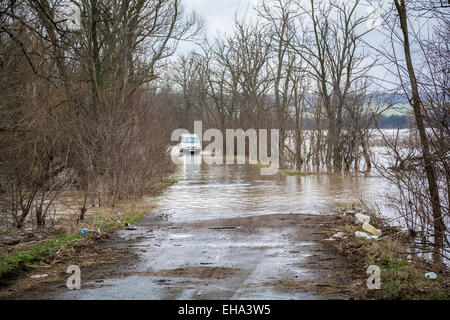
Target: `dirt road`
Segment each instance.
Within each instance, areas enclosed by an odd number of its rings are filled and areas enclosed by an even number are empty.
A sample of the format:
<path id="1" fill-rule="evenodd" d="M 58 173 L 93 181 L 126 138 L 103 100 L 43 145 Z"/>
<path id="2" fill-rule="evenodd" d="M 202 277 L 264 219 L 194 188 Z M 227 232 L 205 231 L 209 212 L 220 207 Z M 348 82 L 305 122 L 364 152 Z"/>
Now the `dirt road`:
<path id="1" fill-rule="evenodd" d="M 246 165 L 221 165 L 211 166 L 196 163 L 192 158 L 179 169 L 183 181 L 171 187 L 162 195 L 155 211 L 138 222 L 134 231 L 121 230 L 113 234 L 111 239 L 103 244 L 105 250 L 117 249 L 131 253 L 114 263 L 97 267 L 91 266 L 81 269 L 82 289 L 73 291 L 66 289 L 64 277 L 58 284 L 29 292 L 21 298 L 66 299 L 311 299 L 348 298 L 348 286 L 342 286 L 353 276 L 347 272 L 346 263 L 325 240 L 324 226 L 332 220 L 328 215 L 339 202 L 357 199 L 361 193 L 372 192 L 370 179 L 365 180 L 349 177 L 334 177 L 310 176 L 306 177 L 260 176 L 258 167 Z"/>
<path id="2" fill-rule="evenodd" d="M 137 261 L 119 266 L 117 264 L 82 270 L 82 290 L 69 291 L 64 285 L 58 285 L 29 294 L 24 298 L 57 299 L 330 299 L 346 298 L 346 293 L 339 285 L 347 280 L 345 264 L 322 240 L 326 237 L 320 230 L 320 225 L 327 223 L 327 216 L 284 214 L 275 214 L 240 218 L 209 220 L 200 222 L 176 223 L 162 221 L 156 216 L 150 216 L 141 220 L 136 231 L 121 231 L 103 245 L 136 250 L 140 257 Z"/>

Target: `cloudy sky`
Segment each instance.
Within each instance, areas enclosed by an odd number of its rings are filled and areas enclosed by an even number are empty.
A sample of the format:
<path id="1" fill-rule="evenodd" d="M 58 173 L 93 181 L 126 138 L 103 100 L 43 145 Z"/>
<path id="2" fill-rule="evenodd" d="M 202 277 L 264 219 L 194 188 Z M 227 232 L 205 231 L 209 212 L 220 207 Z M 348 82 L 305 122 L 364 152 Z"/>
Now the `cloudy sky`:
<path id="1" fill-rule="evenodd" d="M 232 29 L 233 20 L 236 13 L 241 19 L 244 15 L 249 19 L 254 18 L 256 15 L 254 8 L 261 0 L 184 0 L 183 2 L 187 11 L 195 11 L 203 17 L 205 18 L 209 35 L 216 35 L 217 32 L 224 33 L 231 33 Z M 368 7 L 366 3 L 362 2 L 360 6 L 365 11 Z M 347 1 L 345 0 L 334 0 L 335 3 L 342 1 Z M 305 4 L 308 6 L 309 2 L 305 0 Z M 373 0 L 371 2 L 376 2 L 381 0 Z"/>
<path id="2" fill-rule="evenodd" d="M 210 38 L 224 33 L 231 34 L 233 30 L 233 23 L 236 13 L 239 19 L 245 17 L 247 21 L 252 19 L 256 19 L 257 14 L 254 8 L 261 0 L 184 0 L 183 3 L 187 13 L 193 11 L 195 12 L 205 19 L 205 24 L 207 35 Z M 368 6 L 363 2 L 360 7 L 364 11 L 368 9 Z M 191 47 L 189 44 L 185 44 L 181 47 Z M 346 0 L 334 0 L 335 2 L 344 1 Z M 376 37 L 374 33 L 369 37 Z M 309 1 L 305 1 L 305 4 L 308 5 Z M 371 0 L 374 1 L 381 1 L 379 0 Z"/>
<path id="3" fill-rule="evenodd" d="M 184 6 L 187 12 L 193 11 L 197 13 L 205 19 L 207 36 L 210 38 L 226 33 L 230 35 L 233 31 L 233 22 L 236 14 L 240 18 L 246 17 L 246 21 L 256 19 L 257 15 L 254 8 L 261 0 L 183 0 Z M 386 4 L 385 0 L 370 0 L 362 2 L 359 8 L 361 14 L 375 13 L 375 19 L 371 20 L 372 26 L 379 26 L 383 23 L 377 15 L 378 9 L 373 8 Z M 368 34 L 363 38 L 374 47 L 384 47 L 387 45 L 386 40 L 386 36 L 381 34 L 378 28 Z M 198 49 L 196 45 L 184 42 L 179 44 L 178 50 L 178 54 L 184 54 L 190 51 Z M 371 73 L 377 77 L 387 79 L 387 74 L 385 69 L 380 66 L 373 68 Z M 335 3 L 349 0 L 334 0 Z M 307 0 L 305 4 L 309 3 Z"/>
<path id="4" fill-rule="evenodd" d="M 232 31 L 233 20 L 236 12 L 237 12 L 239 18 L 247 14 L 247 19 L 256 16 L 256 12 L 252 9 L 258 2 L 260 0 L 184 0 L 184 4 L 188 12 L 189 11 L 194 11 L 201 15 L 205 20 L 208 33 L 209 36 L 217 35 L 217 33 L 231 33 Z"/>

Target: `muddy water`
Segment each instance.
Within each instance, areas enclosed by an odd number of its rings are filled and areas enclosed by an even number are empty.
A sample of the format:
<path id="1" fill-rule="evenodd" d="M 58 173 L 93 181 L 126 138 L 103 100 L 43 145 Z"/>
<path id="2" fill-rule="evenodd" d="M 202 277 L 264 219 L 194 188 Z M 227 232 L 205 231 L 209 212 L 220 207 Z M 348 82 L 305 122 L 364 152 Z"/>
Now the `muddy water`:
<path id="1" fill-rule="evenodd" d="M 287 176 L 280 174 L 272 176 L 261 176 L 259 167 L 248 165 L 209 165 L 202 163 L 201 158 L 197 157 L 184 157 L 184 164 L 180 166 L 179 177 L 185 180 L 173 186 L 160 198 L 159 211 L 170 215 L 170 220 L 179 222 L 209 219 L 238 217 L 255 215 L 279 213 L 312 214 L 327 214 L 336 207 L 338 203 L 363 199 L 369 203 L 378 203 L 383 194 L 388 188 L 386 181 L 381 178 L 373 176 L 310 175 L 305 177 Z"/>
<path id="2" fill-rule="evenodd" d="M 59 299 L 311 299 L 346 298 L 346 293 L 341 290 L 339 284 L 347 279 L 345 262 L 327 247 L 323 240 L 325 236 L 321 231 L 319 225 L 327 222 L 326 217 L 339 202 L 357 200 L 362 196 L 370 201 L 377 201 L 378 194 L 385 187 L 375 177 L 323 176 L 290 177 L 279 174 L 272 176 L 260 176 L 260 167 L 247 165 L 209 165 L 199 163 L 200 157 L 186 157 L 178 175 L 184 180 L 169 188 L 160 198 L 156 212 L 140 220 L 135 231 L 119 230 L 107 246 L 129 249 L 138 253 L 139 259 L 122 265 L 82 270 L 82 290 L 71 291 L 60 285 L 40 292 L 30 298 Z"/>

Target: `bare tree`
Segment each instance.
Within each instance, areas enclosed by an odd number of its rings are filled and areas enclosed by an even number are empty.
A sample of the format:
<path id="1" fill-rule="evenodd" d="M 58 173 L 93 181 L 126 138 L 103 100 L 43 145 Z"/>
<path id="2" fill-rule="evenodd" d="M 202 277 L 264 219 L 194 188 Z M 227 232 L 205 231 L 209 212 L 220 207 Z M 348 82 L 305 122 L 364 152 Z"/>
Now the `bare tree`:
<path id="1" fill-rule="evenodd" d="M 296 41 L 291 42 L 291 48 L 307 62 L 310 68 L 309 76 L 313 78 L 318 84 L 317 91 L 324 109 L 328 123 L 327 139 L 328 143 L 326 162 L 328 171 L 342 172 L 342 144 L 346 142 L 341 138 L 344 106 L 347 98 L 355 87 L 356 82 L 367 74 L 374 63 L 367 64 L 365 54 L 359 50 L 362 44 L 361 38 L 369 31 L 358 31 L 358 27 L 368 20 L 368 15 L 357 16 L 357 11 L 360 1 L 356 1 L 350 4 L 343 3 L 338 6 L 332 3 L 323 2 L 317 3 L 311 0 L 309 7 L 299 5 L 299 10 L 311 21 L 312 29 L 303 27 L 296 37 Z M 302 38 L 307 37 L 306 43 Z M 331 18 L 336 15 L 336 19 Z"/>
<path id="2" fill-rule="evenodd" d="M 170 117 L 157 106 L 158 95 L 153 86 L 167 60 L 175 51 L 180 41 L 192 39 L 201 32 L 202 23 L 196 15 L 185 15 L 180 0 L 133 1 L 129 0 L 104 1 L 100 0 L 21 0 L 1 4 L 0 42 L 13 51 L 15 55 L 2 54 L 0 69 L 2 83 L 13 80 L 17 83 L 5 102 L 5 118 L 0 125 L 4 130 L 1 137 L 2 146 L 14 141 L 14 148 L 9 148 L 1 164 L 9 182 L 14 183 L 6 197 L 11 200 L 17 188 L 21 188 L 20 198 L 28 197 L 27 204 L 48 203 L 49 196 L 42 196 L 50 190 L 61 190 L 62 177 L 74 177 L 75 185 L 82 191 L 84 200 L 80 209 L 80 219 L 84 217 L 89 196 L 107 205 L 113 205 L 119 200 L 149 192 L 172 169 L 166 152 Z M 71 6 L 77 6 L 82 14 L 76 29 L 68 28 L 67 13 Z M 25 87 L 27 95 L 20 107 L 13 108 L 14 92 L 18 92 L 19 85 Z M 23 185 L 15 172 L 20 172 L 19 167 L 28 169 L 32 172 L 22 172 L 33 178 Z M 40 225 L 46 213 L 41 205 L 37 205 L 36 214 Z M 18 210 L 21 216 L 27 216 L 30 205 L 26 204 Z M 22 72 L 25 77 L 10 72 L 14 69 Z M 20 155 L 22 160 L 14 165 L 14 158 Z M 13 136 L 5 131 L 24 132 Z M 30 141 L 28 132 L 33 132 L 35 138 Z M 20 218 L 17 225 L 21 225 L 24 219 Z"/>
<path id="3" fill-rule="evenodd" d="M 407 4 L 404 0 L 395 0 L 392 7 L 386 8 L 383 16 L 385 29 L 392 45 L 389 49 L 377 50 L 390 64 L 392 73 L 400 83 L 399 88 L 407 98 L 412 110 L 414 125 L 410 134 L 410 139 L 404 147 L 395 141 L 388 141 L 395 163 L 390 170 L 383 170 L 384 175 L 396 183 L 400 192 L 400 196 L 395 203 L 403 211 L 405 220 L 411 229 L 421 228 L 422 242 L 426 243 L 431 236 L 434 249 L 434 260 L 438 263 L 442 262 L 441 252 L 445 243 L 448 247 L 446 222 L 448 214 L 448 165 L 444 155 L 448 147 L 448 124 L 445 120 L 448 114 L 448 80 L 446 66 L 448 62 L 448 15 L 445 10 L 432 6 L 429 2 L 413 1 Z M 428 33 L 415 29 L 410 22 L 411 17 L 428 20 L 423 27 Z"/>

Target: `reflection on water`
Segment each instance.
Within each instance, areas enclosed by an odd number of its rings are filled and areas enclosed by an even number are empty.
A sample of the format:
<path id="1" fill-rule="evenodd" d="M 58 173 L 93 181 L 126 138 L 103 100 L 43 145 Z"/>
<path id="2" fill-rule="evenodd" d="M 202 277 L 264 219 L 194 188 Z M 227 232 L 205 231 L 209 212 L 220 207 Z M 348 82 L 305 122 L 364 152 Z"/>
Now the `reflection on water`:
<path id="1" fill-rule="evenodd" d="M 158 211 L 170 214 L 170 221 L 186 221 L 221 218 L 226 218 L 264 214 L 282 213 L 309 214 L 328 214 L 336 207 L 338 203 L 362 199 L 369 203 L 379 202 L 382 193 L 389 187 L 384 179 L 371 176 L 312 175 L 304 177 L 286 176 L 279 174 L 272 176 L 260 176 L 260 167 L 252 165 L 208 165 L 198 156 L 184 156 L 178 176 L 184 180 L 169 188 L 162 197 L 158 207 Z"/>

